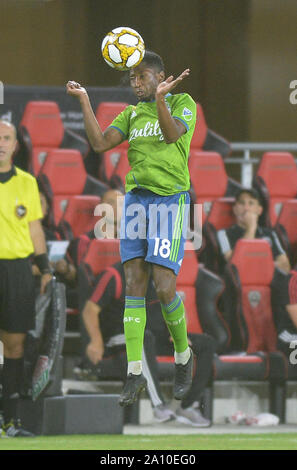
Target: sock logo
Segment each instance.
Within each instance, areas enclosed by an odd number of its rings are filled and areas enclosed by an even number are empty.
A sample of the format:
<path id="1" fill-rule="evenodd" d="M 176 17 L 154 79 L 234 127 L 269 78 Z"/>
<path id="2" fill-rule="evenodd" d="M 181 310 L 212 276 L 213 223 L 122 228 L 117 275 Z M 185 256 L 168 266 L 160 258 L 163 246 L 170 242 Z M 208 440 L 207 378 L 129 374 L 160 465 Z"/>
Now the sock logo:
<path id="1" fill-rule="evenodd" d="M 129 322 L 133 321 L 137 323 L 140 323 L 140 318 L 138 317 L 124 317 L 124 324 L 125 322 Z"/>
<path id="2" fill-rule="evenodd" d="M 180 324 L 184 319 L 184 314 L 182 317 L 176 320 L 172 321 L 166 320 L 166 323 L 170 326 L 176 326 Z"/>

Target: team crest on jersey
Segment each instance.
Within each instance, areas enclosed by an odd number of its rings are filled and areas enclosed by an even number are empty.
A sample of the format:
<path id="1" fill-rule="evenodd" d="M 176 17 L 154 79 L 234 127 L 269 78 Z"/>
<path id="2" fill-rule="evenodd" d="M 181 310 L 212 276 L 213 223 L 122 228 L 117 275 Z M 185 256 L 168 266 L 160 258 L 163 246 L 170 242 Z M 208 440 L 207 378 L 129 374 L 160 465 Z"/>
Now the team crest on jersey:
<path id="1" fill-rule="evenodd" d="M 193 115 L 192 111 L 185 107 L 182 114 L 183 118 L 187 121 L 191 121 L 191 120 L 193 116 Z"/>
<path id="2" fill-rule="evenodd" d="M 22 218 L 26 215 L 27 212 L 27 208 L 23 205 L 17 205 L 15 210 L 16 214 L 17 217 L 21 219 Z"/>

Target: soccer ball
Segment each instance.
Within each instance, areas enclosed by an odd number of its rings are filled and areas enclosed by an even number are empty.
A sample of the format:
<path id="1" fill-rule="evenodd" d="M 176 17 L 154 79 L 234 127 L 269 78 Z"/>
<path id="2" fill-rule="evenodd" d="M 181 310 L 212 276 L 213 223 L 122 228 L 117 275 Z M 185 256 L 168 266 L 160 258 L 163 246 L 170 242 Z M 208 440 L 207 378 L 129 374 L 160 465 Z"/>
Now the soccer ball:
<path id="1" fill-rule="evenodd" d="M 102 42 L 101 49 L 103 58 L 108 65 L 120 71 L 125 71 L 130 69 L 139 65 L 143 58 L 144 57 L 145 49 L 144 41 L 138 32 L 128 27 L 119 27 L 114 29 L 106 35 Z"/>

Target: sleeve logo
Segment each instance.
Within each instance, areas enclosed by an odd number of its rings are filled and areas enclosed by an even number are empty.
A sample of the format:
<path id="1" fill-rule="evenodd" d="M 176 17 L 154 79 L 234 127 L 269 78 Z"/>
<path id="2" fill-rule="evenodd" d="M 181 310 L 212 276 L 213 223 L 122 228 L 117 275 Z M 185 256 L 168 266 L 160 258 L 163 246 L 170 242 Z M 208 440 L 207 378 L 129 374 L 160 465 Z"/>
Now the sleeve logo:
<path id="1" fill-rule="evenodd" d="M 182 115 L 186 122 L 187 121 L 191 121 L 193 116 L 193 115 L 192 111 L 185 107 L 183 110 Z"/>

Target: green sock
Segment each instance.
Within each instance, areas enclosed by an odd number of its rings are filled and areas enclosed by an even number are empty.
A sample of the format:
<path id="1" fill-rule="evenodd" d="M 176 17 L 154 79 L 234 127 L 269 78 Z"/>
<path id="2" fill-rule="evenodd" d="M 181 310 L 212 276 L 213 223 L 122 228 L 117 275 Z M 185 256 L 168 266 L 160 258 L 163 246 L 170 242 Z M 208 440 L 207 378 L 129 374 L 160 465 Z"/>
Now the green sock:
<path id="1" fill-rule="evenodd" d="M 126 343 L 127 358 L 128 362 L 135 361 L 140 361 L 142 358 L 142 351 L 143 347 L 144 333 L 146 322 L 146 316 L 145 297 L 138 297 L 126 296 L 125 299 L 124 324 L 124 328 Z"/>
<path id="2" fill-rule="evenodd" d="M 165 305 L 161 303 L 162 314 L 172 338 L 174 344 L 174 348 L 177 353 L 181 353 L 185 351 L 188 347 L 187 329 L 186 322 L 185 318 L 184 305 L 179 295 L 177 293 L 173 301 L 169 304 Z"/>

